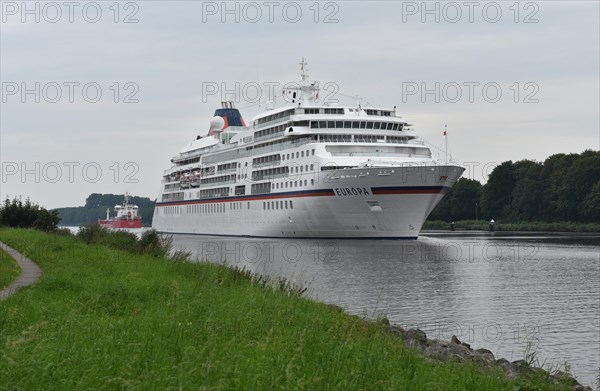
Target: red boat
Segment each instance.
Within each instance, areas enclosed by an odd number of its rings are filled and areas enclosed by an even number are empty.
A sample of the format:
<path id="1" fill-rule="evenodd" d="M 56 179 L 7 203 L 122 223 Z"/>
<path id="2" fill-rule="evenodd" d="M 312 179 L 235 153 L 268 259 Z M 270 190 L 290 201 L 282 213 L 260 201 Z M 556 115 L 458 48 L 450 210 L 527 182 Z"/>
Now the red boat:
<path id="1" fill-rule="evenodd" d="M 125 198 L 122 205 L 116 205 L 115 208 L 116 216 L 112 218 L 110 216 L 110 211 L 107 207 L 107 215 L 105 220 L 100 219 L 98 223 L 101 227 L 117 229 L 122 228 L 141 228 L 142 226 L 141 216 L 139 214 L 139 210 L 138 206 L 129 203 L 129 194 L 125 193 Z"/>

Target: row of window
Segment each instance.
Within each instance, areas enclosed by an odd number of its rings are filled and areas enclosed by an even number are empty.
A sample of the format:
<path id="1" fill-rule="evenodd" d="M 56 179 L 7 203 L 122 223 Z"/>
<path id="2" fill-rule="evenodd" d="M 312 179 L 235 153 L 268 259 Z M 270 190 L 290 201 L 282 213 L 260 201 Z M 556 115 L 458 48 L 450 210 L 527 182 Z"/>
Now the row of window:
<path id="1" fill-rule="evenodd" d="M 308 186 L 308 181 L 306 180 L 301 180 L 297 181 L 287 181 L 280 183 L 272 183 L 272 189 L 278 189 L 302 187 L 303 185 L 304 187 Z M 314 186 L 314 179 L 311 179 L 310 183 Z"/>
<path id="2" fill-rule="evenodd" d="M 200 184 L 204 185 L 207 184 L 220 183 L 224 182 L 235 181 L 236 177 L 235 173 L 230 175 L 225 175 L 213 177 L 205 178 L 201 179 Z"/>
<path id="3" fill-rule="evenodd" d="M 269 155 L 256 158 L 253 159 L 253 165 L 257 165 L 274 162 L 277 162 L 281 160 L 281 155 L 279 154 L 275 154 L 273 155 Z"/>
<path id="4" fill-rule="evenodd" d="M 343 128 L 346 129 L 360 129 L 393 130 L 397 131 L 403 129 L 403 124 L 390 122 L 366 121 L 351 121 L 310 121 L 310 127 L 314 129 L 332 129 L 334 128 L 339 129 Z"/>
<path id="5" fill-rule="evenodd" d="M 230 188 L 228 187 L 220 187 L 222 188 L 217 188 L 200 190 L 197 194 L 198 199 L 199 198 L 212 198 L 229 196 Z"/>
<path id="6" fill-rule="evenodd" d="M 253 171 L 252 176 L 252 180 L 254 181 L 266 179 L 270 179 L 276 177 L 282 178 L 287 176 L 289 172 L 289 166 L 283 166 L 285 167 L 270 168 L 262 170 Z"/>
<path id="7" fill-rule="evenodd" d="M 163 215 L 180 215 L 180 210 L 178 206 L 167 206 L 162 208 Z"/>
<path id="8" fill-rule="evenodd" d="M 278 201 L 269 201 L 263 202 L 263 210 L 276 210 L 293 209 L 293 201 L 291 200 L 282 200 Z"/>
<path id="9" fill-rule="evenodd" d="M 185 210 L 186 214 L 210 214 L 225 213 L 227 209 L 225 203 L 222 202 L 218 203 L 214 203 L 190 205 L 185 205 Z M 263 202 L 263 210 L 280 210 L 293 209 L 293 200 L 280 200 L 278 201 L 267 201 Z M 161 208 L 163 215 L 182 215 L 182 209 L 178 206 L 167 206 Z M 245 209 L 244 208 L 243 202 L 233 202 L 229 204 L 229 210 L 232 211 Z M 250 209 L 250 202 L 246 202 L 246 209 Z"/>
<path id="10" fill-rule="evenodd" d="M 391 116 L 391 111 L 384 110 L 368 109 L 363 110 L 368 114 L 366 115 L 376 115 L 387 116 Z"/>
<path id="11" fill-rule="evenodd" d="M 271 182 L 265 182 L 261 183 L 251 184 L 251 193 L 252 195 L 270 193 L 271 187 Z"/>
<path id="12" fill-rule="evenodd" d="M 284 118 L 294 114 L 295 110 L 296 109 L 290 109 L 285 111 L 277 113 L 258 119 L 257 122 L 259 124 L 265 123 L 273 120 L 276 119 Z"/>
<path id="13" fill-rule="evenodd" d="M 186 205 L 186 210 L 187 214 L 208 214 L 221 213 L 225 213 L 226 209 L 224 203 L 213 203 L 210 204 Z"/>
<path id="14" fill-rule="evenodd" d="M 294 159 L 294 154 L 296 159 L 307 157 L 311 156 L 310 155 L 314 156 L 315 154 L 315 149 L 311 149 L 313 150 L 299 151 L 295 152 L 295 155 L 292 151 L 292 153 L 282 154 L 282 160 L 286 160 Z"/>
<path id="15" fill-rule="evenodd" d="M 180 201 L 184 199 L 184 192 L 179 192 L 175 193 L 167 193 L 162 195 L 162 201 L 165 202 Z"/>
<path id="16" fill-rule="evenodd" d="M 188 159 L 179 161 L 176 162 L 176 165 L 185 165 L 194 163 L 199 162 L 200 158 L 198 157 Z"/>
<path id="17" fill-rule="evenodd" d="M 257 130 L 254 134 L 255 139 L 257 142 L 260 138 L 268 136 L 272 136 L 283 135 L 284 132 L 287 125 L 283 124 L 281 125 L 280 125 L 265 129 L 258 131 Z"/>
<path id="18" fill-rule="evenodd" d="M 238 165 L 238 163 L 234 162 L 230 163 L 219 164 L 217 167 L 217 171 L 220 172 L 232 170 L 236 169 L 236 168 Z"/>
<path id="19" fill-rule="evenodd" d="M 344 108 L 304 108 L 304 114 L 344 114 Z M 364 109 L 367 115 L 391 116 L 392 111 L 386 110 L 368 109 Z M 357 108 L 348 108 L 348 112 L 358 112 L 361 111 Z"/>

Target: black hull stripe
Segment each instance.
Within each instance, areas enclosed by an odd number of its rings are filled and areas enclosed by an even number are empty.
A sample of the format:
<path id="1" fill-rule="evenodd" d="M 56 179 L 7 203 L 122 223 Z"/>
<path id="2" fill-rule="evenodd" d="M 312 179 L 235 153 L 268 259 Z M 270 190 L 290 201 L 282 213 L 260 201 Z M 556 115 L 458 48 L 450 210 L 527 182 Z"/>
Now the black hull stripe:
<path id="1" fill-rule="evenodd" d="M 330 196 L 335 196 L 334 189 L 316 189 L 314 190 L 309 190 L 289 192 L 283 192 L 255 195 L 251 195 L 211 198 L 182 201 L 164 202 L 159 202 L 155 205 L 159 207 L 168 206 L 193 205 L 200 204 L 222 202 L 238 202 L 243 201 L 266 200 L 279 199 Z M 374 195 L 405 194 L 430 194 L 447 193 L 450 188 L 445 186 L 405 186 L 403 187 L 375 187 L 371 188 Z"/>

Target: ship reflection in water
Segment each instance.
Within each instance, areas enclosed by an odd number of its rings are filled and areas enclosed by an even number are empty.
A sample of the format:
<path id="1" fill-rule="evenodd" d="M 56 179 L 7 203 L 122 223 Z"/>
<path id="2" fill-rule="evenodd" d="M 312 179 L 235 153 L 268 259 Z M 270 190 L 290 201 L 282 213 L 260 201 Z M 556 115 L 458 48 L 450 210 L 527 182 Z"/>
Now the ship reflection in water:
<path id="1" fill-rule="evenodd" d="M 528 343 L 538 355 L 539 361 L 556 367 L 568 361 L 574 374 L 582 384 L 593 384 L 600 368 L 600 288 L 598 281 L 600 273 L 600 236 L 545 236 L 510 234 L 470 234 L 466 236 L 421 236 L 418 241 L 248 239 L 174 235 L 174 248 L 192 251 L 193 257 L 245 268 L 261 274 L 286 278 L 308 288 L 308 295 L 322 301 L 339 305 L 350 313 L 371 317 L 385 315 L 392 323 L 423 329 L 429 337 L 449 340 L 453 335 L 477 348 L 484 347 L 493 351 L 497 358 L 505 358 L 511 361 L 524 358 Z"/>

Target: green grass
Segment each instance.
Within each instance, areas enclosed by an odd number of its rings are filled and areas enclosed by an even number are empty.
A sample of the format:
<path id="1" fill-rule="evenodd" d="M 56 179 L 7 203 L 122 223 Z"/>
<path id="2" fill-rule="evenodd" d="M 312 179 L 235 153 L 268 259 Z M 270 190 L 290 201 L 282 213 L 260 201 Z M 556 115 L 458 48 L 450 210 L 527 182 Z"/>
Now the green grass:
<path id="1" fill-rule="evenodd" d="M 57 390 L 73 389 L 216 390 L 242 389 L 263 390 L 327 389 L 462 390 L 565 390 L 569 388 L 552 384 L 540 376 L 509 381 L 501 372 L 483 369 L 470 364 L 432 362 L 405 347 L 378 322 L 367 322 L 326 305 L 253 282 L 246 274 L 219 265 L 175 262 L 148 255 L 136 255 L 96 245 L 88 245 L 73 237 L 52 235 L 30 230 L 0 229 L 0 240 L 24 253 L 40 265 L 45 272 L 38 284 L 24 289 L 0 304 L 0 389 L 34 389 Z"/>
<path id="2" fill-rule="evenodd" d="M 20 275 L 21 269 L 18 264 L 14 261 L 12 257 L 0 248 L 0 290 L 7 287 L 11 283 Z"/>
<path id="3" fill-rule="evenodd" d="M 553 222 L 555 223 L 533 221 L 535 222 L 504 222 L 498 221 L 495 225 L 495 231 L 530 231 L 553 232 L 600 232 L 600 224 L 596 223 Z M 488 230 L 488 221 L 480 220 L 464 220 L 455 222 L 455 228 L 461 230 Z M 435 220 L 437 221 L 426 221 L 421 229 L 428 230 L 450 230 L 450 222 Z"/>

